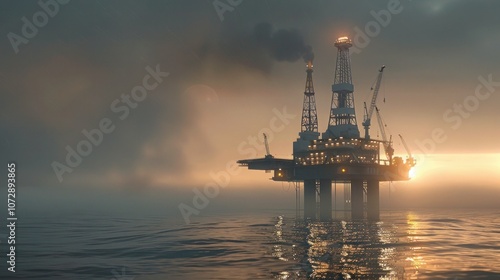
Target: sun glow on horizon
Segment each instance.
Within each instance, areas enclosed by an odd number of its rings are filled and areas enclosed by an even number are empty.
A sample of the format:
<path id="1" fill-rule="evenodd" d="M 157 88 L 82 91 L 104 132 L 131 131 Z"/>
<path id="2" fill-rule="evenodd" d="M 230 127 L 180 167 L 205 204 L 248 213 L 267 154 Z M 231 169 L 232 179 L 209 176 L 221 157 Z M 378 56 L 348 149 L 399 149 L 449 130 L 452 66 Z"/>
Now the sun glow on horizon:
<path id="1" fill-rule="evenodd" d="M 417 162 L 416 166 L 412 167 L 409 172 L 410 182 L 420 182 L 425 184 L 438 182 L 442 184 L 445 183 L 453 184 L 462 183 L 471 183 L 483 185 L 491 185 L 500 179 L 497 162 L 500 162 L 500 154 L 441 154 L 415 155 Z"/>

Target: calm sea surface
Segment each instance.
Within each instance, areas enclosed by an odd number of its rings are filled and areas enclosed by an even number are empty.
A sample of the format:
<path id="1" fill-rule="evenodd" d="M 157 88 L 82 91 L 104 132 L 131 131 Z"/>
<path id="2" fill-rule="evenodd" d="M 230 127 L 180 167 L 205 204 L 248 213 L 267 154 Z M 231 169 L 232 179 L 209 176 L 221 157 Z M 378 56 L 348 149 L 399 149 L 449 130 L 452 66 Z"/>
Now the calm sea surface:
<path id="1" fill-rule="evenodd" d="M 166 217 L 133 217 L 124 215 L 88 214 L 33 215 L 22 219 L 18 228 L 18 245 L 16 273 L 6 273 L 5 256 L 5 235 L 1 237 L 2 261 L 0 279 L 98 279 L 121 280 L 162 279 L 500 279 L 500 211 L 487 210 L 425 211 L 394 211 L 382 213 L 381 222 L 353 222 L 339 216 L 337 221 L 326 223 L 307 223 L 296 221 L 294 211 L 273 211 L 254 214 L 226 214 L 196 217 L 191 225 L 181 225 Z"/>

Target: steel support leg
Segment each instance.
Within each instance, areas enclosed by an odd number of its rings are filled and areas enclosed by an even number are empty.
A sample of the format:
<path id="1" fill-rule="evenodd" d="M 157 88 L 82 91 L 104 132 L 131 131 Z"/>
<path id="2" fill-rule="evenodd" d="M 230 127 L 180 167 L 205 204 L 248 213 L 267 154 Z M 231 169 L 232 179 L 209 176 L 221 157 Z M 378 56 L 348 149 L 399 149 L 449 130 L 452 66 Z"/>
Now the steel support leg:
<path id="1" fill-rule="evenodd" d="M 315 180 L 304 180 L 304 219 L 316 219 L 316 184 Z"/>
<path id="2" fill-rule="evenodd" d="M 373 180 L 369 180 L 367 183 L 367 215 L 368 219 L 373 220 L 379 220 L 380 211 L 379 202 L 379 181 Z"/>
<path id="3" fill-rule="evenodd" d="M 324 179 L 320 179 L 320 220 L 323 221 L 330 221 L 332 216 L 331 214 L 332 212 L 332 192 L 331 188 L 332 182 L 331 180 Z"/>
<path id="4" fill-rule="evenodd" d="M 351 183 L 351 215 L 353 220 L 356 220 L 363 219 L 364 215 L 363 194 L 363 181 L 361 180 L 352 180 Z"/>

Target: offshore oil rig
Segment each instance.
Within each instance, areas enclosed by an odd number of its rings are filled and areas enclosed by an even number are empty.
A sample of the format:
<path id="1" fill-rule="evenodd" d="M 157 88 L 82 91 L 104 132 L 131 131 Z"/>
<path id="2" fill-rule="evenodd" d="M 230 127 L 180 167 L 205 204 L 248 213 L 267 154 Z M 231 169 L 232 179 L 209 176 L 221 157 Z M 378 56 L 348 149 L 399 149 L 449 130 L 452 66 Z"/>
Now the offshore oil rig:
<path id="1" fill-rule="evenodd" d="M 266 137 L 264 136 L 267 154 L 264 158 L 238 160 L 239 164 L 253 170 L 273 171 L 272 181 L 303 183 L 304 211 L 303 215 L 305 219 L 319 219 L 323 221 L 332 220 L 332 184 L 343 183 L 350 197 L 349 201 L 352 219 L 365 219 L 365 207 L 367 213 L 366 217 L 371 220 L 379 220 L 379 185 L 381 181 L 405 181 L 410 179 L 410 170 L 416 163 L 401 136 L 404 145 L 409 155 L 404 161 L 402 157 L 393 157 L 392 136 L 387 140 L 382 119 L 376 103 L 385 65 L 379 69 L 370 104 L 364 106 L 364 137 L 360 137 L 360 132 L 357 125 L 354 102 L 354 86 L 352 80 L 349 50 L 353 42 L 347 37 L 341 37 L 336 40 L 337 55 L 334 82 L 332 86 L 332 99 L 328 126 L 325 132 L 320 135 L 318 131 L 318 123 L 312 74 L 313 70 L 312 60 L 307 63 L 306 73 L 307 73 L 301 124 L 301 131 L 298 138 L 293 144 L 293 159 L 285 159 L 275 158 L 270 154 Z M 382 139 L 378 140 L 370 138 L 369 129 L 374 111 L 376 112 Z M 380 146 L 383 147 L 386 159 L 380 157 Z"/>

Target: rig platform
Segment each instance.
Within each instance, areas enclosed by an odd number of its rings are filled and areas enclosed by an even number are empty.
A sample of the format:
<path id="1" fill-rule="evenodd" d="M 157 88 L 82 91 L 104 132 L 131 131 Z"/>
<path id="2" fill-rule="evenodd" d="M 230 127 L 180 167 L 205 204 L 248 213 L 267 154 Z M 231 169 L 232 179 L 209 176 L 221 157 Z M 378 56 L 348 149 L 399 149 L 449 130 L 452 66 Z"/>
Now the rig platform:
<path id="1" fill-rule="evenodd" d="M 273 171 L 272 180 L 286 182 L 303 182 L 304 196 L 304 219 L 319 219 L 325 221 L 332 219 L 332 183 L 342 183 L 350 185 L 350 193 L 351 215 L 352 219 L 365 219 L 365 195 L 366 197 L 366 218 L 378 221 L 380 209 L 379 202 L 379 194 L 380 182 L 387 181 L 405 181 L 410 179 L 410 170 L 417 162 L 410 156 L 405 160 L 400 157 L 393 157 L 392 138 L 387 140 L 376 102 L 385 65 L 380 68 L 369 109 L 365 106 L 365 114 L 363 124 L 365 132 L 364 137 L 360 137 L 356 119 L 354 104 L 354 86 L 352 82 L 349 48 L 353 45 L 348 37 L 341 37 L 334 42 L 337 49 L 337 59 L 334 82 L 332 86 L 332 99 L 328 129 L 320 136 L 315 101 L 315 95 L 312 78 L 313 68 L 312 61 L 308 61 L 306 70 L 307 74 L 301 125 L 301 131 L 298 138 L 293 144 L 293 159 L 274 158 L 270 153 L 266 141 L 267 155 L 263 158 L 238 160 L 239 164 L 251 170 L 260 170 Z M 369 135 L 370 120 L 375 108 L 383 138 L 379 140 L 371 139 Z M 381 159 L 381 145 L 385 152 L 386 159 Z M 319 203 L 319 212 L 317 207 Z"/>

